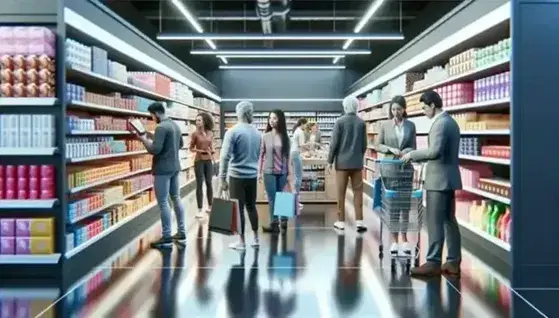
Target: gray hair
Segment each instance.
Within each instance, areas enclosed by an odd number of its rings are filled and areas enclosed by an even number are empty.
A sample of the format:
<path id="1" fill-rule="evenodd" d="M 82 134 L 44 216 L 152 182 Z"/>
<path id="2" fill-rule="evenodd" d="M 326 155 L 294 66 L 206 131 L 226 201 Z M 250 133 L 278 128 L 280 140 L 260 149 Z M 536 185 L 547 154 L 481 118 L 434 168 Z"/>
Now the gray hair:
<path id="1" fill-rule="evenodd" d="M 253 117 L 254 107 L 252 103 L 248 101 L 240 101 L 236 106 L 236 114 L 239 120 L 248 123 L 252 123 L 253 119 Z"/>
<path id="2" fill-rule="evenodd" d="M 359 104 L 359 100 L 355 97 L 351 96 L 347 96 L 349 97 L 344 98 L 342 103 L 344 111 L 346 114 L 353 113 L 357 113 L 357 111 Z"/>

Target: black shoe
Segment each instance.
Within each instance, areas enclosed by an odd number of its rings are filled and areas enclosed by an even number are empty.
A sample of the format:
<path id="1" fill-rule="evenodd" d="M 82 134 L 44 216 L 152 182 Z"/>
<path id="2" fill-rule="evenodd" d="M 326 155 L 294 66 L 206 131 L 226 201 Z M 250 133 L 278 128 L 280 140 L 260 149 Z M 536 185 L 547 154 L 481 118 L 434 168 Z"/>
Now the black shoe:
<path id="1" fill-rule="evenodd" d="M 181 244 L 186 244 L 186 239 L 187 241 L 186 235 L 183 233 L 178 233 L 174 235 L 173 234 L 172 239 L 173 241 L 178 243 Z"/>
<path id="2" fill-rule="evenodd" d="M 367 227 L 364 225 L 360 225 L 356 226 L 356 229 L 358 233 L 363 233 L 367 231 Z"/>
<path id="3" fill-rule="evenodd" d="M 280 231 L 278 224 L 279 223 L 273 223 L 269 226 L 263 226 L 262 229 L 264 233 L 268 233 L 275 234 L 279 233 Z"/>
<path id="4" fill-rule="evenodd" d="M 149 245 L 153 248 L 157 249 L 172 248 L 173 244 L 173 239 L 171 238 L 162 238 L 152 243 Z"/>
<path id="5" fill-rule="evenodd" d="M 288 221 L 286 220 L 282 220 L 281 223 L 281 228 L 283 231 L 287 231 L 288 225 Z"/>

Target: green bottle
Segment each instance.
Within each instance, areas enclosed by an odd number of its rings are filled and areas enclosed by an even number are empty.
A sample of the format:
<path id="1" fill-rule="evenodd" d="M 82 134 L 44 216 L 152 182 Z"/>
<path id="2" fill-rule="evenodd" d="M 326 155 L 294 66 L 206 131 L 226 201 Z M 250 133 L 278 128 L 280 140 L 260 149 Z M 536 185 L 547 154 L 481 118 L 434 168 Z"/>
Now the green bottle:
<path id="1" fill-rule="evenodd" d="M 483 214 L 482 222 L 483 222 L 482 226 L 482 230 L 486 232 L 489 230 L 490 221 L 491 217 L 491 214 L 493 210 L 493 206 L 494 206 L 493 202 L 488 202 L 486 206 L 486 209 Z"/>
<path id="2" fill-rule="evenodd" d="M 494 210 L 491 216 L 490 221 L 490 231 L 487 232 L 492 236 L 496 236 L 497 232 L 497 224 L 500 217 L 503 213 L 504 212 L 504 208 L 502 204 L 495 204 L 494 206 Z"/>

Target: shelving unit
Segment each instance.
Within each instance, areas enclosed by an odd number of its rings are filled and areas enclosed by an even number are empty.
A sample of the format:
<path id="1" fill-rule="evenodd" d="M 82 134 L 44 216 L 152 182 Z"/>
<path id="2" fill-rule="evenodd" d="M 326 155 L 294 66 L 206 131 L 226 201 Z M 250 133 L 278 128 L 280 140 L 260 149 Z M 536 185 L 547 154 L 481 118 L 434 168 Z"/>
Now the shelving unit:
<path id="1" fill-rule="evenodd" d="M 217 95 L 211 94 L 210 99 L 190 90 L 190 82 L 183 81 L 184 77 L 172 73 L 158 64 L 148 63 L 139 56 L 124 54 L 116 42 L 92 36 L 93 32 L 78 14 L 66 8 L 65 23 L 56 15 L 50 25 L 37 27 L 27 19 L 25 27 L 41 34 L 54 53 L 43 56 L 40 52 L 16 52 L 3 67 L 20 67 L 14 55 L 21 54 L 31 61 L 37 53 L 38 73 L 51 74 L 52 78 L 41 79 L 41 97 L 26 97 L 9 88 L 17 83 L 4 83 L 0 103 L 2 123 L 0 133 L 0 157 L 2 161 L 0 197 L 0 277 L 50 278 L 54 280 L 71 271 L 74 276 L 122 248 L 124 244 L 158 220 L 159 213 L 150 181 L 151 157 L 143 147 L 128 131 L 127 123 L 130 118 L 140 118 L 149 130 L 153 131 L 156 125 L 147 111 L 147 106 L 154 101 L 164 102 L 169 116 L 179 125 L 183 134 L 185 148 L 181 150 L 181 191 L 183 195 L 194 189 L 193 157 L 189 150 L 189 135 L 194 129 L 194 122 L 199 112 L 208 112 L 216 118 L 216 159 L 219 158 L 220 139 L 219 124 L 220 107 Z M 9 130 L 9 120 L 17 123 L 16 129 Z M 29 127 L 28 135 L 21 136 L 22 127 Z M 39 132 L 34 117 L 43 125 Z M 42 145 L 38 145 L 35 136 L 41 136 Z"/>
<path id="2" fill-rule="evenodd" d="M 363 173 L 366 180 L 367 192 L 372 193 L 372 182 L 374 175 L 374 160 L 378 157 L 375 150 L 376 138 L 382 122 L 388 119 L 391 98 L 397 94 L 406 97 L 408 119 L 416 124 L 418 148 L 425 148 L 428 144 L 427 137 L 432 122 L 424 116 L 418 99 L 424 91 L 432 89 L 438 92 L 443 99 L 444 110 L 456 119 L 461 129 L 462 138 L 460 152 L 461 170 L 464 187 L 457 195 L 457 214 L 463 235 L 470 241 L 496 255 L 505 262 L 509 263 L 510 243 L 510 180 L 511 151 L 510 142 L 510 34 L 509 20 L 505 20 L 490 30 L 482 32 L 444 52 L 410 68 L 395 78 L 379 84 L 361 96 L 360 116 L 368 123 L 369 149 L 365 157 L 366 166 Z M 487 210 L 479 211 L 479 202 L 483 202 Z"/>

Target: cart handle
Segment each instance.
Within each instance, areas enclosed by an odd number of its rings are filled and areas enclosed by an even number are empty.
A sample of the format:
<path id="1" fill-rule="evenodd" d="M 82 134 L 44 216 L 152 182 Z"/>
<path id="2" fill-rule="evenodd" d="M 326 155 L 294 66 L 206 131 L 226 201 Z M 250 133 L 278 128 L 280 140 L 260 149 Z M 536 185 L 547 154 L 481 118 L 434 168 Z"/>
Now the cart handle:
<path id="1" fill-rule="evenodd" d="M 396 164 L 402 164 L 403 162 L 402 160 L 398 159 L 376 159 L 375 162 L 379 163 Z"/>

